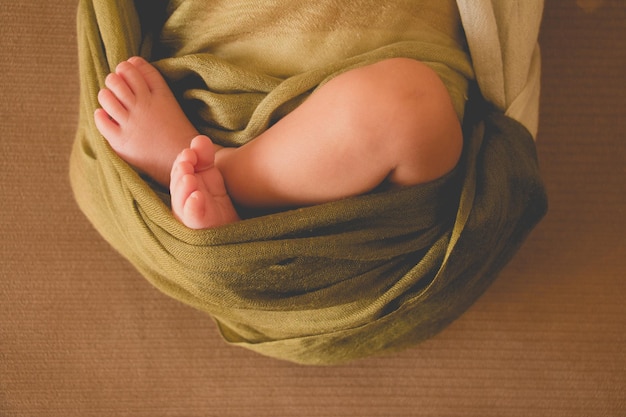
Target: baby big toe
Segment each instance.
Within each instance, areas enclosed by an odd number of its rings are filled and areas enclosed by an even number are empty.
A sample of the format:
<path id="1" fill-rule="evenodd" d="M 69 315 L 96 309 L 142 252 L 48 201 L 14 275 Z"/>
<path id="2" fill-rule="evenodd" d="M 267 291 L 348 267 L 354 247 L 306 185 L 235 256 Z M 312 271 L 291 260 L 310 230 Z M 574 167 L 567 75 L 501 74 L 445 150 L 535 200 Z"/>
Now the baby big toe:
<path id="1" fill-rule="evenodd" d="M 197 159 L 196 170 L 203 170 L 213 165 L 215 160 L 215 152 L 213 144 L 211 140 L 207 136 L 203 135 L 199 135 L 194 137 L 190 145 L 191 149 L 195 152 Z"/>

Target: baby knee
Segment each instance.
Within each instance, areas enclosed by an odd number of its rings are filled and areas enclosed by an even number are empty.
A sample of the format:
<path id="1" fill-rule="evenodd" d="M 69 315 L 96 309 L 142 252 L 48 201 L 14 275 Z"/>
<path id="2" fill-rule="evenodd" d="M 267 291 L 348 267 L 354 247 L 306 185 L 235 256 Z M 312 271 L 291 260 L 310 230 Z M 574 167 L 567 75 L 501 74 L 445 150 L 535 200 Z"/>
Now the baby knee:
<path id="1" fill-rule="evenodd" d="M 376 155 L 376 162 L 389 171 L 389 181 L 402 185 L 410 185 L 429 181 L 437 178 L 452 170 L 459 160 L 462 147 L 462 137 L 460 124 L 447 89 L 437 74 L 423 63 L 405 58 L 393 58 L 352 70 L 337 76 L 318 91 L 326 106 L 332 107 L 332 122 L 336 131 L 341 132 L 341 147 L 357 151 L 361 154 Z"/>
<path id="2" fill-rule="evenodd" d="M 389 158 L 395 166 L 390 176 L 391 181 L 403 184 L 413 184 L 433 180 L 452 170 L 459 160 L 462 148 L 462 134 L 460 124 L 447 89 L 435 71 L 424 64 L 414 60 L 405 58 L 393 58 L 365 67 L 356 81 L 360 84 L 359 92 L 360 98 L 356 110 L 361 112 L 361 117 L 364 122 L 363 127 L 368 133 L 374 135 L 371 139 L 383 146 L 378 149 Z"/>

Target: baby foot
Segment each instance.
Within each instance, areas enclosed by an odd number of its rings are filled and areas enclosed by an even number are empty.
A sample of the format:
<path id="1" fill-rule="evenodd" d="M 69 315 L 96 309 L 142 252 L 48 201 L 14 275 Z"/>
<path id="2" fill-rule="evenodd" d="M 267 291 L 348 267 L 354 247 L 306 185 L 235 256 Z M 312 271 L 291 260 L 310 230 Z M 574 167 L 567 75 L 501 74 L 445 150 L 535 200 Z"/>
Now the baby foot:
<path id="1" fill-rule="evenodd" d="M 118 155 L 127 162 L 165 186 L 169 184 L 171 166 L 179 152 L 188 145 L 190 139 L 199 134 L 183 112 L 166 82 L 156 68 L 140 57 L 134 57 L 118 65 L 114 73 L 109 74 L 105 80 L 106 87 L 99 92 L 98 100 L 103 109 L 97 109 L 94 115 L 96 126 Z"/>
<path id="2" fill-rule="evenodd" d="M 172 210 L 176 218 L 189 228 L 196 229 L 203 229 L 215 227 L 238 221 L 239 217 L 225 188 L 223 177 L 215 165 L 215 152 L 212 142 L 208 137 L 200 135 L 193 139 L 189 148 L 185 149 L 179 154 L 174 163 L 171 172 L 170 187 Z"/>

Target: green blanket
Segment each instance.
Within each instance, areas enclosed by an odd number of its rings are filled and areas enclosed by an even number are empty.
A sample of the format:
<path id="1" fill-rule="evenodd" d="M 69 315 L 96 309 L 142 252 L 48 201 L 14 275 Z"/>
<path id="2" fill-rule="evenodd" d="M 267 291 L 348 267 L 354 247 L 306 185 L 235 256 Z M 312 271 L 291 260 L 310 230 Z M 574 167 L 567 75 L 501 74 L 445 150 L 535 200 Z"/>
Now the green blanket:
<path id="1" fill-rule="evenodd" d="M 383 46 L 368 40 L 345 56 L 336 56 L 345 46 L 345 37 L 324 37 L 324 48 L 336 48 L 334 53 L 321 54 L 319 65 L 304 63 L 298 68 L 282 66 L 272 73 L 266 59 L 248 67 L 237 62 L 235 49 L 221 48 L 221 55 L 200 51 L 210 39 L 179 32 L 178 45 L 161 39 L 187 4 L 206 3 L 198 1 L 172 3 L 159 14 L 150 2 L 81 0 L 79 7 L 78 24 L 81 93 L 79 126 L 71 158 L 70 177 L 78 205 L 104 238 L 162 292 L 212 315 L 226 341 L 270 356 L 306 364 L 330 364 L 403 348 L 432 336 L 461 314 L 479 297 L 546 211 L 546 199 L 537 164 L 534 143 L 529 133 L 518 123 L 482 102 L 479 94 L 473 95 L 465 112 L 465 148 L 461 163 L 453 173 L 430 184 L 380 193 L 250 219 L 212 230 L 193 231 L 178 223 L 169 211 L 167 193 L 145 180 L 115 155 L 94 126 L 93 115 L 104 78 L 118 62 L 137 54 L 156 62 L 196 127 L 223 145 L 237 146 L 254 137 L 304 100 L 313 89 L 347 69 L 399 55 L 424 61 L 438 71 L 457 103 L 464 98 L 463 82 L 472 74 L 466 57 L 449 39 L 430 30 L 418 41 L 413 34 L 394 39 L 386 32 Z M 201 33 L 197 26 L 188 21 L 189 30 Z"/>

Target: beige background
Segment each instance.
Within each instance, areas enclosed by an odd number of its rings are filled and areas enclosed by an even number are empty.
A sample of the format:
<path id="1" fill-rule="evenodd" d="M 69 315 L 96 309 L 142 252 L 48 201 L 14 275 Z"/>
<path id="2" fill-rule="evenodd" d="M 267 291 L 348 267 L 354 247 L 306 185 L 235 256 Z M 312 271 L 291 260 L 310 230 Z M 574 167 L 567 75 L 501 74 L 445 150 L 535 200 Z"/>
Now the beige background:
<path id="1" fill-rule="evenodd" d="M 162 295 L 145 281 L 96 234 L 73 202 L 67 174 L 68 158 L 77 120 L 78 97 L 75 22 L 76 0 L 0 2 L 0 192 L 0 416 L 523 416 L 626 416 L 626 98 L 626 4 L 623 0 L 601 1 L 548 0 L 541 38 L 544 58 L 543 96 L 538 150 L 550 197 L 550 212 L 498 280 L 466 314 L 438 336 L 399 355 L 364 360 L 342 367 L 309 368 L 272 360 L 222 343 L 210 318 Z"/>

